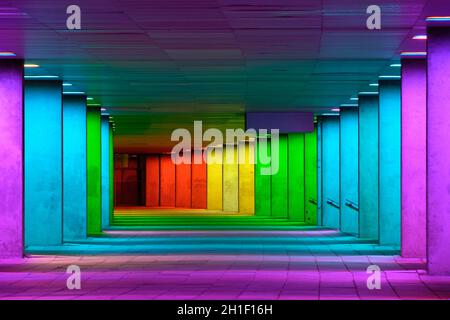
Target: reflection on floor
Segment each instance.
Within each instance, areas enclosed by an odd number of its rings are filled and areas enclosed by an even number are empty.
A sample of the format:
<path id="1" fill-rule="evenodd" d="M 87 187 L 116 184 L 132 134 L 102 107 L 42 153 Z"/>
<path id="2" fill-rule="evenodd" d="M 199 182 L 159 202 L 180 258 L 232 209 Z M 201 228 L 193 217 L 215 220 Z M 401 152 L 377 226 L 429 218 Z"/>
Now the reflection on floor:
<path id="1" fill-rule="evenodd" d="M 426 274 L 424 261 L 398 258 L 398 248 L 380 247 L 370 241 L 358 239 L 330 230 L 272 231 L 110 231 L 105 237 L 49 248 L 32 247 L 27 249 L 31 255 L 23 261 L 0 262 L 0 299 L 224 299 L 429 299 L 450 298 L 450 277 L 431 277 Z M 66 285 L 66 267 L 73 264 L 81 267 L 82 290 L 67 290 Z M 381 269 L 381 290 L 371 290 L 367 288 L 367 266 L 377 264 Z"/>

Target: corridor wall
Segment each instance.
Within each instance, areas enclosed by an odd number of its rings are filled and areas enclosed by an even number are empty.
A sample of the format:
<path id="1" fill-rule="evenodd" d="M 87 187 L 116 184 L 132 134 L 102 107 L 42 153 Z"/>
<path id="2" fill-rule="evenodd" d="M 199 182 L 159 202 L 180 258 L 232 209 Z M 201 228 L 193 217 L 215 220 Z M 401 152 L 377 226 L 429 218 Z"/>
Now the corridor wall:
<path id="1" fill-rule="evenodd" d="M 359 176 L 358 157 L 358 138 L 359 134 L 358 129 L 358 109 L 353 107 L 341 108 L 340 115 L 340 202 L 341 231 L 355 235 L 359 234 L 359 206 L 358 201 L 359 197 L 358 174 Z"/>
<path id="2" fill-rule="evenodd" d="M 100 235 L 102 231 L 102 225 L 101 218 L 102 214 L 101 209 L 102 205 L 101 188 L 101 114 L 99 108 L 88 107 L 87 110 L 87 198 L 87 229 L 88 235 Z"/>
<path id="3" fill-rule="evenodd" d="M 312 225 L 316 225 L 318 221 L 317 222 L 318 194 L 318 159 L 317 128 L 316 124 L 314 131 L 309 133 L 305 133 L 305 194 L 304 198 L 305 204 L 305 223 Z"/>
<path id="4" fill-rule="evenodd" d="M 23 60 L 6 60 L 2 59 L 0 62 L 0 129 L 2 133 L 2 139 L 0 139 L 0 156 L 1 160 L 0 165 L 0 241 L 0 258 L 22 258 L 23 254 Z"/>
<path id="5" fill-rule="evenodd" d="M 86 97 L 81 95 L 64 95 L 63 100 L 63 237 L 64 241 L 77 240 L 87 238 L 87 158 L 86 129 L 87 124 L 86 115 Z"/>
<path id="6" fill-rule="evenodd" d="M 323 196 L 322 217 L 324 226 L 332 228 L 340 228 L 340 163 L 339 154 L 340 150 L 339 127 L 339 116 L 322 117 L 322 189 Z"/>
<path id="7" fill-rule="evenodd" d="M 62 112 L 62 81 L 37 80 L 35 81 L 25 81 L 24 109 L 24 191 L 25 245 L 57 245 L 62 243 L 63 238 L 62 231 L 63 185 L 62 174 L 63 170 L 62 165 L 63 156 L 62 151 L 62 139 L 63 135 L 62 126 L 63 121 Z"/>
<path id="8" fill-rule="evenodd" d="M 381 245 L 394 245 L 399 246 L 401 237 L 401 135 L 401 80 L 383 80 L 379 82 L 379 241 Z"/>
<path id="9" fill-rule="evenodd" d="M 378 125 L 379 113 L 379 99 L 378 95 L 359 95 L 359 106 L 358 110 L 359 114 L 359 174 L 359 235 L 361 238 L 374 239 L 378 239 L 379 233 L 379 209 L 378 205 L 379 187 L 379 160 L 378 153 L 379 129 Z"/>

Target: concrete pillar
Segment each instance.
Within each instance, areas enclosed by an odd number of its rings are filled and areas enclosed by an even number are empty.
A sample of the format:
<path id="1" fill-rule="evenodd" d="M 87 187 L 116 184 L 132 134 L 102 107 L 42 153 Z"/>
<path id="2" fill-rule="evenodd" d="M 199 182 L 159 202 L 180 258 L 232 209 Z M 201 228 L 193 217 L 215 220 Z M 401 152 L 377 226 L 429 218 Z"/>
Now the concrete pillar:
<path id="1" fill-rule="evenodd" d="M 63 181 L 62 154 L 62 81 L 35 80 L 25 82 L 24 126 L 25 182 L 25 211 L 25 246 L 34 246 L 57 245 L 62 244 L 63 235 L 62 220 L 63 192 L 62 185 Z"/>
<path id="2" fill-rule="evenodd" d="M 305 148 L 304 153 L 305 157 L 304 161 L 305 169 L 305 179 L 304 188 L 305 193 L 304 197 L 305 201 L 305 222 L 310 225 L 317 225 L 318 220 L 317 213 L 318 180 L 317 177 L 317 154 L 318 150 L 317 137 L 317 125 L 315 130 L 309 133 L 305 133 Z"/>
<path id="3" fill-rule="evenodd" d="M 238 150 L 238 146 L 234 145 L 225 145 L 223 149 L 223 211 L 228 212 L 239 212 L 239 169 Z"/>
<path id="4" fill-rule="evenodd" d="M 450 27 L 436 27 L 428 27 L 428 64 L 427 87 L 428 97 L 427 108 L 427 227 L 428 241 L 427 245 L 428 259 L 428 271 L 432 274 L 450 274 L 450 256 L 449 252 L 450 236 L 450 189 L 449 185 L 450 177 L 450 109 L 448 105 L 450 98 L 450 53 Z"/>
<path id="5" fill-rule="evenodd" d="M 255 210 L 255 190 L 254 186 L 255 182 L 254 175 L 255 151 L 255 141 L 238 141 L 239 177 L 239 190 L 238 194 L 239 200 L 239 212 L 246 214 L 254 214 Z"/>
<path id="6" fill-rule="evenodd" d="M 21 258 L 23 255 L 23 60 L 2 60 L 0 62 L 0 157 L 2 160 L 0 163 L 0 258 Z"/>
<path id="7" fill-rule="evenodd" d="M 290 220 L 300 222 L 305 222 L 305 147 L 305 134 L 301 133 L 290 133 L 288 136 L 288 215 Z"/>
<path id="8" fill-rule="evenodd" d="M 323 183 L 322 166 L 323 168 L 322 162 L 323 158 L 322 153 L 323 155 L 322 140 L 323 133 L 322 126 L 322 120 L 318 120 L 317 125 L 317 221 L 317 225 L 323 226 Z"/>
<path id="9" fill-rule="evenodd" d="M 358 205 L 359 198 L 358 177 L 359 173 L 358 162 L 358 137 L 359 133 L 358 128 L 358 109 L 353 107 L 341 108 L 340 117 L 340 199 L 341 231 L 355 235 L 359 235 L 359 203 Z"/>
<path id="10" fill-rule="evenodd" d="M 426 258 L 426 105 L 426 71 L 427 67 L 425 58 L 404 58 L 402 61 L 402 171 L 401 175 L 402 179 L 401 187 L 402 193 L 402 239 L 401 237 L 402 256 L 407 257 Z"/>
<path id="11" fill-rule="evenodd" d="M 378 239 L 379 227 L 379 211 L 378 206 L 379 186 L 378 181 L 379 177 L 378 154 L 378 135 L 379 99 L 378 95 L 359 95 L 359 106 L 358 110 L 359 114 L 359 181 L 359 235 L 361 238 L 374 239 Z"/>
<path id="12" fill-rule="evenodd" d="M 101 207 L 102 215 L 102 230 L 110 226 L 110 216 L 111 212 L 110 203 L 110 192 L 113 192 L 110 189 L 110 148 L 110 131 L 112 131 L 109 121 L 109 116 L 101 116 L 101 199 L 102 203 Z"/>
<path id="13" fill-rule="evenodd" d="M 101 120 L 100 109 L 89 107 L 87 110 L 87 193 L 88 197 L 87 206 L 88 210 L 87 215 L 87 229 L 88 235 L 100 235 L 102 231 L 102 213 L 101 209 L 102 205 L 101 192 L 101 142 Z"/>
<path id="14" fill-rule="evenodd" d="M 381 80 L 379 83 L 379 241 L 381 245 L 389 245 L 400 246 L 401 232 L 401 130 L 401 81 L 397 80 Z"/>
<path id="15" fill-rule="evenodd" d="M 272 199 L 271 200 L 271 216 L 275 217 L 284 218 L 288 218 L 288 140 L 287 134 L 279 135 L 279 149 L 278 154 L 279 164 L 278 173 L 271 175 L 271 182 L 272 186 L 271 195 Z M 276 157 L 277 155 L 275 149 L 271 149 L 271 157 Z"/>
<path id="16" fill-rule="evenodd" d="M 264 172 L 270 168 L 270 164 L 268 160 L 271 155 L 271 147 L 270 140 L 266 137 L 258 137 L 256 145 L 256 150 L 255 181 L 255 215 L 260 216 L 267 217 L 271 216 L 271 192 L 272 188 L 271 183 L 271 175 L 263 175 L 262 172 Z"/>
<path id="17" fill-rule="evenodd" d="M 63 98 L 63 241 L 83 239 L 87 237 L 87 212 L 86 149 L 86 97 L 79 95 L 64 95 Z"/>
<path id="18" fill-rule="evenodd" d="M 323 219 L 323 226 L 339 229 L 340 227 L 340 167 L 339 160 L 340 145 L 339 132 L 340 123 L 339 116 L 323 117 L 322 124 L 322 180 L 323 184 L 322 188 L 323 194 L 323 205 L 322 209 Z"/>

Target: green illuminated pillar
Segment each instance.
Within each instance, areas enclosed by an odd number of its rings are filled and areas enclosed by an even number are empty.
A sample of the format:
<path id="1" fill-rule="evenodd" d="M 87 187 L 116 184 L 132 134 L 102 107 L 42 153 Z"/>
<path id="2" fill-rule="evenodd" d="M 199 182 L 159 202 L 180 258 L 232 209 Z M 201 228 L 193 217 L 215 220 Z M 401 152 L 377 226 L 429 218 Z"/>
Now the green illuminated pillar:
<path id="1" fill-rule="evenodd" d="M 288 135 L 288 212 L 289 219 L 292 220 L 303 222 L 305 221 L 304 180 L 305 182 L 304 151 L 304 133 L 292 133 Z"/>
<path id="2" fill-rule="evenodd" d="M 317 126 L 314 131 L 310 133 L 305 133 L 305 218 L 307 224 L 316 225 L 317 223 L 317 202 L 318 204 L 317 194 L 318 184 L 317 186 L 318 179 L 317 175 L 318 171 L 317 164 L 317 153 L 318 149 L 317 140 Z"/>
<path id="3" fill-rule="evenodd" d="M 288 161 L 287 152 L 288 150 L 287 135 L 279 135 L 279 152 L 278 156 L 279 160 L 279 165 L 278 172 L 272 175 L 272 196 L 271 200 L 272 210 L 272 216 L 275 217 L 288 218 Z M 276 156 L 274 150 L 272 150 L 272 156 L 275 157 Z"/>
<path id="4" fill-rule="evenodd" d="M 87 207 L 88 208 L 87 215 L 87 231 L 89 236 L 101 234 L 101 122 L 100 109 L 96 108 L 88 108 L 87 111 L 87 192 L 88 196 Z"/>
<path id="5" fill-rule="evenodd" d="M 266 161 L 271 157 L 270 149 L 271 150 L 270 140 L 265 137 L 259 137 L 256 146 L 256 156 L 255 179 L 255 216 L 263 216 L 267 217 L 271 216 L 271 175 L 263 175 L 262 172 L 264 170 L 270 170 L 270 161 Z"/>

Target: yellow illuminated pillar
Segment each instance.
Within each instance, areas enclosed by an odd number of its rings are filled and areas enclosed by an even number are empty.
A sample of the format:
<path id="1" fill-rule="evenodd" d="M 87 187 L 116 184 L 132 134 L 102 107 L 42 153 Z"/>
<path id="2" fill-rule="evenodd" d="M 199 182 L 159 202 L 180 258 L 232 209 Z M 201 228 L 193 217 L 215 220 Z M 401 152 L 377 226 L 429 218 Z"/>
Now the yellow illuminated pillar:
<path id="1" fill-rule="evenodd" d="M 255 142 L 253 140 L 249 142 L 239 142 L 238 146 L 239 150 L 238 154 L 239 158 L 239 213 L 254 214 L 255 208 L 255 202 L 254 174 L 255 154 L 255 150 L 254 146 Z"/>
<path id="2" fill-rule="evenodd" d="M 223 151 L 221 147 L 217 147 L 213 148 L 209 148 L 207 151 L 207 210 L 223 210 L 222 200 L 223 188 L 222 159 L 222 155 Z"/>

